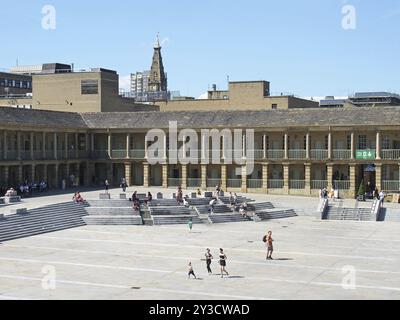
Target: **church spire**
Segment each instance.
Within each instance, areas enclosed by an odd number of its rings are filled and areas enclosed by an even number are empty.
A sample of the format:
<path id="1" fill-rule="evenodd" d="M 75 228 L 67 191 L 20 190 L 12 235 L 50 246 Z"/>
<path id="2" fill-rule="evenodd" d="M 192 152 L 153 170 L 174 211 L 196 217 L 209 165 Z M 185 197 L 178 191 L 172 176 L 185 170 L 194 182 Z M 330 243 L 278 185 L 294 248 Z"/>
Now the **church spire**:
<path id="1" fill-rule="evenodd" d="M 156 92 L 167 92 L 167 78 L 164 69 L 162 57 L 161 52 L 161 46 L 159 36 L 159 34 L 157 34 L 156 42 L 154 46 L 154 51 L 152 63 L 150 72 L 149 81 L 149 91 Z"/>

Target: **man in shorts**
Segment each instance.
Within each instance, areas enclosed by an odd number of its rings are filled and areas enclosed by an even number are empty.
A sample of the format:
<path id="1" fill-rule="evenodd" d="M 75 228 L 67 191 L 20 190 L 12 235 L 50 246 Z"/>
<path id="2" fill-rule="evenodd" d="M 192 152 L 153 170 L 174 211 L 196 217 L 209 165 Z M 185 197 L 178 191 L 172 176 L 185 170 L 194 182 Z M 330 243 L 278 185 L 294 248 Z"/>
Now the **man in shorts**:
<path id="1" fill-rule="evenodd" d="M 270 231 L 269 230 L 266 241 L 267 249 L 267 260 L 273 260 L 272 256 L 273 250 L 273 243 L 274 241 L 272 237 L 272 232 Z"/>

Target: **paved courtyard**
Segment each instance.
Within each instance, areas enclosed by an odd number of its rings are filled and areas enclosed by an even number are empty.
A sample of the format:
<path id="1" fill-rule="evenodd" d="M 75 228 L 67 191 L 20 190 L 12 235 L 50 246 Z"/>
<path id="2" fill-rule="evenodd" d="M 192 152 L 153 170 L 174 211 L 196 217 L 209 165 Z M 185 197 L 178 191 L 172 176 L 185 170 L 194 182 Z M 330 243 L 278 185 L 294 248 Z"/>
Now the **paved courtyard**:
<path id="1" fill-rule="evenodd" d="M 262 223 L 238 223 L 215 225 L 196 225 L 191 234 L 186 226 L 144 227 L 125 226 L 117 227 L 91 226 L 7 242 L 0 244 L 0 299 L 153 299 L 157 300 L 214 299 L 400 299 L 400 223 L 372 223 L 320 221 L 311 215 Z M 224 248 L 228 258 L 227 268 L 231 276 L 221 280 L 217 258 L 212 265 L 215 275 L 208 276 L 203 256 L 208 246 L 216 259 L 220 247 Z M 265 261 L 265 247 L 261 237 L 269 230 L 273 230 L 275 241 L 274 261 Z M 291 198 L 293 203 L 298 203 L 305 210 L 307 202 L 315 208 L 316 199 Z M 191 261 L 199 280 L 187 280 L 187 265 Z M 43 198 L 40 203 L 65 199 L 59 196 L 53 199 Z M 31 204 L 40 200 L 32 199 Z"/>

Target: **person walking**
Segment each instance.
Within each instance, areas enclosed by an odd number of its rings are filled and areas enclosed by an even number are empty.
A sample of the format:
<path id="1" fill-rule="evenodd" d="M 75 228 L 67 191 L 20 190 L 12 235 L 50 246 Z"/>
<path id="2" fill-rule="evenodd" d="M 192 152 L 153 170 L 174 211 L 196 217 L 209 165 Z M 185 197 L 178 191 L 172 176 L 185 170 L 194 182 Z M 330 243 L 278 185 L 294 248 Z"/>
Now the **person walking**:
<path id="1" fill-rule="evenodd" d="M 191 217 L 188 223 L 189 229 L 191 233 L 193 226 L 193 220 Z"/>
<path id="2" fill-rule="evenodd" d="M 125 178 L 122 178 L 120 187 L 121 187 L 124 193 L 126 192 L 127 187 L 127 183 Z"/>
<path id="3" fill-rule="evenodd" d="M 266 236 L 267 254 L 267 260 L 273 260 L 272 255 L 274 249 L 273 248 L 273 243 L 274 241 L 272 237 L 272 233 L 273 232 L 269 231 L 267 236 Z"/>
<path id="4" fill-rule="evenodd" d="M 220 259 L 221 273 L 221 277 L 222 279 L 225 272 L 228 277 L 229 275 L 229 274 L 226 269 L 226 263 L 227 257 L 222 248 L 220 248 L 219 259 Z"/>
<path id="5" fill-rule="evenodd" d="M 105 191 L 107 195 L 109 192 L 109 182 L 106 178 L 105 183 Z"/>
<path id="6" fill-rule="evenodd" d="M 193 267 L 191 262 L 189 262 L 188 278 L 190 279 L 192 275 L 195 279 L 197 279 L 197 278 L 194 272 Z"/>
<path id="7" fill-rule="evenodd" d="M 206 262 L 207 270 L 210 276 L 213 273 L 211 269 L 211 265 L 213 257 L 209 248 L 208 247 L 205 254 L 206 260 Z"/>
<path id="8" fill-rule="evenodd" d="M 385 192 L 384 194 L 383 189 L 379 194 L 379 199 L 381 203 L 382 209 L 384 205 L 385 196 Z"/>

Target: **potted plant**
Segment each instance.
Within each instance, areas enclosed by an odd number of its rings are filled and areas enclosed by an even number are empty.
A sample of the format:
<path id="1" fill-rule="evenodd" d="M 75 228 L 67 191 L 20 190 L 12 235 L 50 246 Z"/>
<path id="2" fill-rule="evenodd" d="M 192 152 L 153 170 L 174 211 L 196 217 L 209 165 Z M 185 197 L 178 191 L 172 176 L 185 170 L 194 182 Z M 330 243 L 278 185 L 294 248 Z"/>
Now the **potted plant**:
<path id="1" fill-rule="evenodd" d="M 362 180 L 358 190 L 357 197 L 358 201 L 366 201 L 366 194 L 364 180 Z"/>

